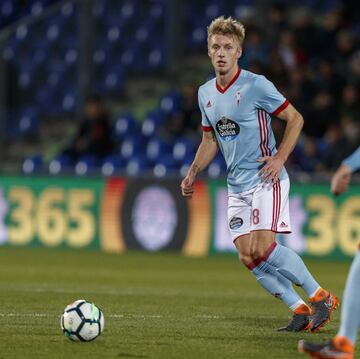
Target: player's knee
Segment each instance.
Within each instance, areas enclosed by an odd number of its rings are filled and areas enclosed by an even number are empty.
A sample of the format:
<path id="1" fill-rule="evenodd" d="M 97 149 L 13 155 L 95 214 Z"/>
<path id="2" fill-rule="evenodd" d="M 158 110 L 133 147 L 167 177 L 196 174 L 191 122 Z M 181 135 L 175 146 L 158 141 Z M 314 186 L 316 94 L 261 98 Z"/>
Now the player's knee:
<path id="1" fill-rule="evenodd" d="M 252 260 L 251 256 L 247 253 L 243 253 L 239 252 L 238 255 L 240 263 L 241 261 L 247 268 L 248 266 L 252 261 Z"/>
<path id="2" fill-rule="evenodd" d="M 252 261 L 255 261 L 263 257 L 265 251 L 264 251 L 260 248 L 255 246 L 251 248 L 250 253 L 250 254 Z"/>
<path id="3" fill-rule="evenodd" d="M 267 257 L 271 251 L 271 250 L 273 246 L 273 241 L 269 239 L 270 240 L 265 240 L 268 238 L 254 237 L 253 236 L 253 240 L 251 242 L 250 250 L 250 254 L 253 260 L 259 260 L 259 259 Z"/>

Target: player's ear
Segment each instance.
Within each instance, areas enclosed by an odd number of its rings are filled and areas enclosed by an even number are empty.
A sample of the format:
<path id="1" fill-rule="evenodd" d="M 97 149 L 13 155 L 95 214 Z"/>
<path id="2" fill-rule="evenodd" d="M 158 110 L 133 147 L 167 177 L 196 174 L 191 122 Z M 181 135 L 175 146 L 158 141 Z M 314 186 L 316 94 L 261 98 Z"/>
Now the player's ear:
<path id="1" fill-rule="evenodd" d="M 238 51 L 238 60 L 242 55 L 242 48 L 243 47 L 239 46 Z"/>

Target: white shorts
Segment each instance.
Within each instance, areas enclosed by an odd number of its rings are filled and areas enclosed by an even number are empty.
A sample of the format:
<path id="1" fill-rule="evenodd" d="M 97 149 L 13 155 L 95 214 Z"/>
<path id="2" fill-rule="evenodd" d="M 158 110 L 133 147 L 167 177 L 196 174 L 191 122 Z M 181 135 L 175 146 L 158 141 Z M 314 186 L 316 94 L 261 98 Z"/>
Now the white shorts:
<path id="1" fill-rule="evenodd" d="M 289 210 L 289 189 L 290 185 L 288 178 L 274 183 L 262 184 L 248 191 L 237 194 L 228 194 L 228 224 L 233 242 L 238 237 L 257 230 L 270 230 L 277 233 L 291 233 Z"/>

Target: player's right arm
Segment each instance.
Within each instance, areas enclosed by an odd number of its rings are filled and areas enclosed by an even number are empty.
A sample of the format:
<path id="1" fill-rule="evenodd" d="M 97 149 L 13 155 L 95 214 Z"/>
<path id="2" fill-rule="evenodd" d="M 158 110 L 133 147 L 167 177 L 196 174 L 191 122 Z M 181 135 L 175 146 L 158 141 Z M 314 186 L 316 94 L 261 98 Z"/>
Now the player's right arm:
<path id="1" fill-rule="evenodd" d="M 190 167 L 186 176 L 181 183 L 182 195 L 187 198 L 191 199 L 193 192 L 193 185 L 197 176 L 199 172 L 206 168 L 211 162 L 214 158 L 218 150 L 218 145 L 213 131 L 204 131 L 201 142 L 196 153 L 195 158 L 193 162 Z"/>
<path id="2" fill-rule="evenodd" d="M 355 152 L 343 161 L 343 162 L 334 174 L 331 181 L 331 190 L 334 195 L 338 195 L 347 191 L 349 184 L 351 180 L 352 174 L 354 172 L 360 168 L 360 146 Z"/>
<path id="3" fill-rule="evenodd" d="M 351 178 L 352 174 L 351 170 L 349 166 L 343 163 L 337 170 L 333 176 L 331 182 L 331 190 L 334 195 L 338 195 L 342 193 L 347 191 Z"/>

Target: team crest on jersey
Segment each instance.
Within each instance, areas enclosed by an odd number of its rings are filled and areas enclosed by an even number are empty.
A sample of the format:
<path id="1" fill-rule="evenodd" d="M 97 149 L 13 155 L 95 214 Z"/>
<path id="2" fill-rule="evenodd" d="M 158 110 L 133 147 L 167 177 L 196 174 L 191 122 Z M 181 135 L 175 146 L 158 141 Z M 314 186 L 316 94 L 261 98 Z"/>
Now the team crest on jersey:
<path id="1" fill-rule="evenodd" d="M 240 228 L 243 224 L 243 219 L 239 217 L 232 217 L 229 223 L 229 225 L 230 229 L 235 230 Z"/>
<path id="2" fill-rule="evenodd" d="M 216 129 L 221 139 L 225 141 L 229 141 L 234 140 L 239 133 L 240 129 L 239 125 L 235 122 L 223 116 L 216 124 Z"/>

